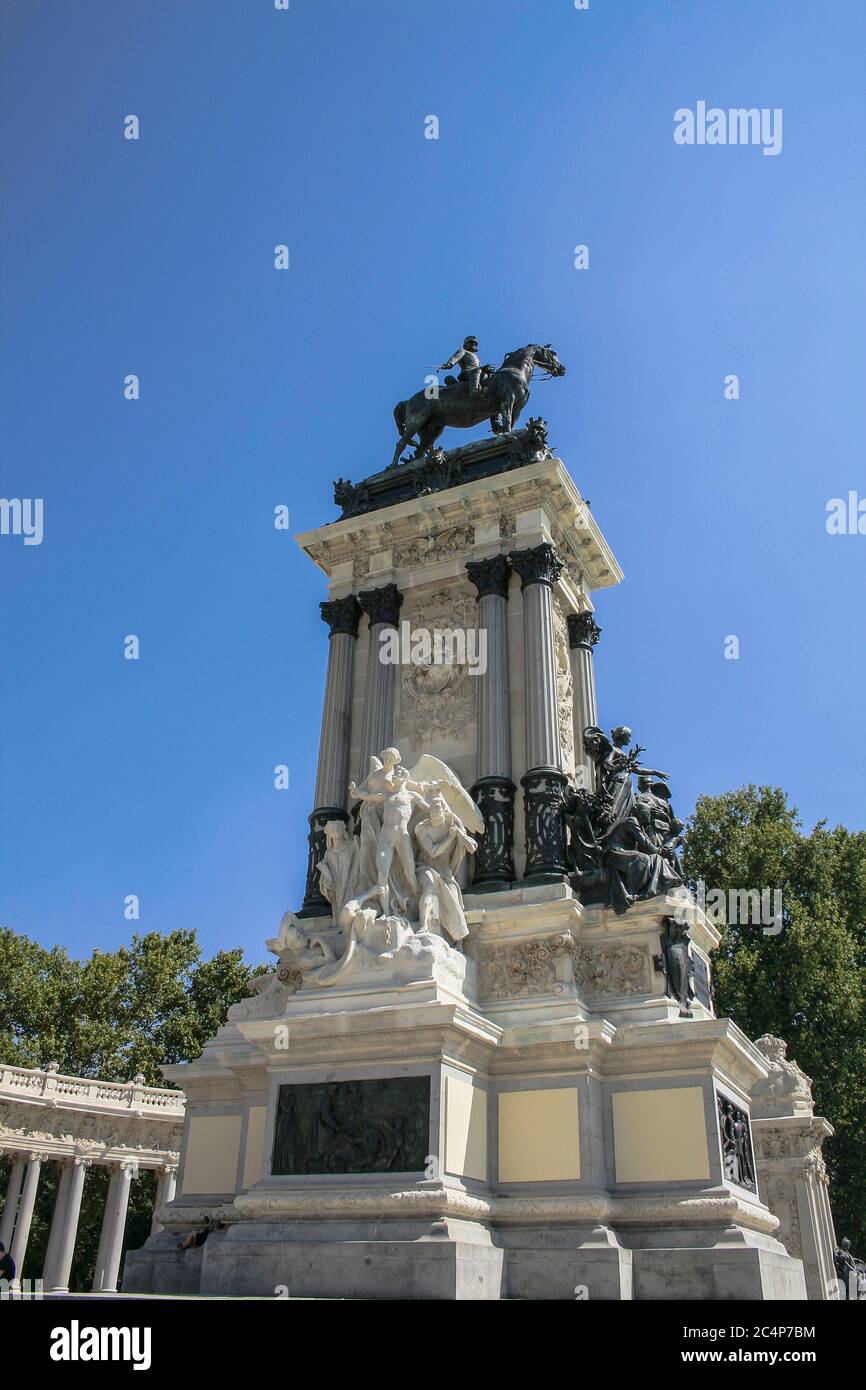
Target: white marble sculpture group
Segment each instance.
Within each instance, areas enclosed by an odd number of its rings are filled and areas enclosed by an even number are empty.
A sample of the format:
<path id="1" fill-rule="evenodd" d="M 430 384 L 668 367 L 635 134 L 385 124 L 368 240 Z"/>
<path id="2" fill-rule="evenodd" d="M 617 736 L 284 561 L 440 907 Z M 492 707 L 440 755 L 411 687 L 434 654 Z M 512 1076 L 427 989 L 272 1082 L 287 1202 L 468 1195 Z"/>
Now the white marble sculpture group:
<path id="1" fill-rule="evenodd" d="M 425 753 L 410 771 L 402 766 L 398 749 L 388 748 L 370 760 L 370 769 L 362 785 L 349 784 L 350 800 L 360 803 L 358 835 L 342 820 L 329 821 L 325 828 L 326 852 L 317 865 L 321 889 L 331 906 L 332 925 L 318 921 L 314 932 L 291 911 L 283 915 L 278 936 L 267 942 L 268 949 L 278 956 L 282 975 L 305 985 L 329 985 L 347 980 L 398 957 L 443 956 L 468 933 L 459 876 L 465 856 L 474 854 L 477 844 L 473 836 L 485 832 L 481 813 L 454 773 L 441 760 Z"/>

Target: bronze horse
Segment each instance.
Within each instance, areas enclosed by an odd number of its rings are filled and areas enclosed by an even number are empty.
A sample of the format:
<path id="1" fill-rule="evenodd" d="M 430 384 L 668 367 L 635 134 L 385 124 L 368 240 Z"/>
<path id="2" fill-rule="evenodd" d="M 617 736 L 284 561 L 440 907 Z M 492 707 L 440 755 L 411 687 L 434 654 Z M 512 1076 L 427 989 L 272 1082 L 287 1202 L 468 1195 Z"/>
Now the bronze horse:
<path id="1" fill-rule="evenodd" d="M 390 468 L 398 465 L 402 451 L 417 437 L 414 458 L 422 458 L 448 426 L 468 429 L 489 417 L 494 433 L 504 433 L 512 430 L 529 397 L 529 384 L 536 366 L 554 377 L 564 376 L 565 370 L 550 345 L 531 344 L 505 355 L 502 366 L 483 378 L 478 390 L 472 392 L 463 384 L 446 385 L 433 396 L 428 396 L 428 388 L 397 404 L 393 411 L 399 437 Z"/>

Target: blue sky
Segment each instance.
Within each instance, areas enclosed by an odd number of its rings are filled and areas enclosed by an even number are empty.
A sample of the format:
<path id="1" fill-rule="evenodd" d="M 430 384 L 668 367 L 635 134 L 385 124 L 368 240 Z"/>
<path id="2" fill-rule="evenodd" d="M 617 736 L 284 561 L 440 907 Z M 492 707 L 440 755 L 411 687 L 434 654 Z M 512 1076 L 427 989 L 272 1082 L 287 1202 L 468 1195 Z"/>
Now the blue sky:
<path id="1" fill-rule="evenodd" d="M 540 413 L 626 574 L 621 587 L 598 595 L 597 669 L 602 723 L 630 722 L 653 764 L 668 769 L 680 814 L 699 796 L 756 781 L 783 785 L 806 819 L 864 827 L 864 536 L 826 534 L 827 499 L 866 489 L 863 455 L 866 178 L 865 8 L 859 0 L 595 0 L 581 13 L 570 0 L 296 0 L 282 13 L 268 0 L 6 1 L 2 23 L 3 452 L 0 496 L 44 498 L 43 544 L 2 535 L 0 922 L 79 954 L 120 944 L 133 931 L 197 927 L 207 950 L 242 944 L 252 960 L 302 887 L 328 635 L 317 613 L 325 581 L 272 519 L 275 505 L 289 505 L 293 532 L 333 519 L 331 480 L 374 472 L 393 450 L 392 407 L 472 331 L 488 361 L 527 341 L 552 341 L 569 375 L 534 387 L 529 413 Z M 783 108 L 783 151 L 674 144 L 674 110 L 697 104 Z M 273 270 L 275 244 L 290 246 L 291 269 Z M 122 659 L 127 633 L 141 638 L 140 661 Z M 291 767 L 289 791 L 273 789 L 276 763 Z M 141 399 L 123 399 L 126 374 L 140 375 Z M 140 922 L 123 919 L 127 894 L 141 898 Z M 575 244 L 590 246 L 590 270 L 574 270 Z M 141 118 L 140 140 L 122 138 L 127 114 Z M 726 374 L 740 376 L 740 400 L 724 399 Z M 740 637 L 740 660 L 724 659 L 726 635 Z M 423 138 L 428 114 L 439 116 L 440 139 Z"/>

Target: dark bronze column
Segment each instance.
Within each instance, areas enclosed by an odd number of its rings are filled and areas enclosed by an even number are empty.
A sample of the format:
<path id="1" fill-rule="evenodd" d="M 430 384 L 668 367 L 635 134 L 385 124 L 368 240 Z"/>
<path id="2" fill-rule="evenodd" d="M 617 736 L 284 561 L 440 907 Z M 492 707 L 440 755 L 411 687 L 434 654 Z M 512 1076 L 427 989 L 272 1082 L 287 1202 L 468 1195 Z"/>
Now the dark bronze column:
<path id="1" fill-rule="evenodd" d="M 353 594 L 320 604 L 322 618 L 329 626 L 329 652 L 319 750 L 315 799 L 315 808 L 309 817 L 308 856 L 305 897 L 298 917 L 330 915 L 330 906 L 320 891 L 316 866 L 326 851 L 324 827 L 331 820 L 347 820 L 346 802 L 348 791 L 355 647 L 361 611 L 359 601 Z"/>
<path id="2" fill-rule="evenodd" d="M 362 592 L 357 596 L 362 609 L 368 614 L 370 627 L 365 698 L 358 781 L 362 781 L 368 776 L 370 756 L 378 756 L 383 749 L 392 744 L 394 736 L 394 709 L 397 668 L 394 664 L 382 661 L 380 636 L 386 627 L 397 627 L 403 596 L 395 584 L 391 583 L 376 589 Z"/>

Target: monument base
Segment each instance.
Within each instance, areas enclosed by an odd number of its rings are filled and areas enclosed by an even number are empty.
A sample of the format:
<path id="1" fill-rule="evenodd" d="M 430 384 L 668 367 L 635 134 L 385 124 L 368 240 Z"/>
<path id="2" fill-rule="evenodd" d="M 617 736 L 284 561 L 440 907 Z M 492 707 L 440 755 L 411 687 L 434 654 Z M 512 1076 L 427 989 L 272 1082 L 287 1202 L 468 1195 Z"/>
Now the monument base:
<path id="1" fill-rule="evenodd" d="M 166 1231 L 151 1237 L 144 1249 L 128 1254 L 123 1291 L 197 1296 L 353 1298 L 394 1300 L 697 1301 L 806 1299 L 802 1262 L 791 1258 L 776 1239 L 735 1226 L 670 1231 L 617 1232 L 607 1226 L 494 1227 L 451 1218 L 437 1221 L 305 1223 L 262 1221 L 236 1223 L 210 1234 L 202 1248 L 181 1252 L 175 1235 Z"/>
<path id="2" fill-rule="evenodd" d="M 623 918 L 602 909 L 583 909 L 566 888 L 524 889 L 467 909 L 471 938 L 451 963 L 432 958 L 404 977 L 388 965 L 372 987 L 302 987 L 280 1003 L 266 990 L 240 1006 L 195 1063 L 165 1070 L 188 1094 L 178 1196 L 160 1214 L 167 1228 L 127 1257 L 123 1289 L 128 1292 L 277 1297 L 612 1300 L 797 1299 L 807 1296 L 802 1263 L 776 1238 L 780 1223 L 759 1194 L 748 1144 L 735 1151 L 732 1135 L 746 1133 L 750 1092 L 767 1074 L 767 1059 L 729 1019 L 717 1019 L 695 998 L 685 1019 L 664 988 L 652 956 L 669 903 L 658 899 Z M 180 1233 L 211 1227 L 202 1247 L 179 1251 Z"/>

